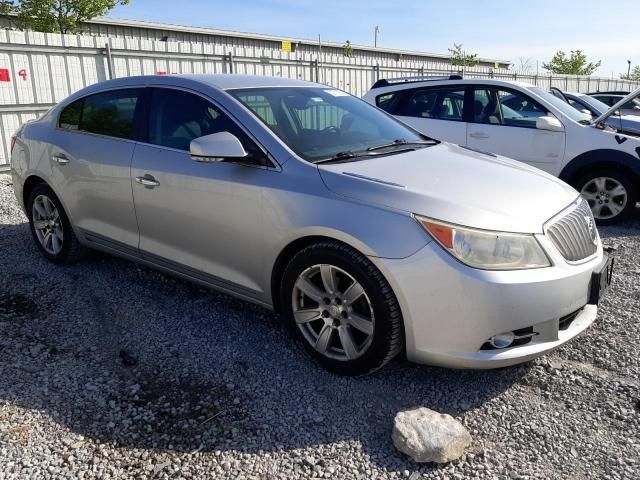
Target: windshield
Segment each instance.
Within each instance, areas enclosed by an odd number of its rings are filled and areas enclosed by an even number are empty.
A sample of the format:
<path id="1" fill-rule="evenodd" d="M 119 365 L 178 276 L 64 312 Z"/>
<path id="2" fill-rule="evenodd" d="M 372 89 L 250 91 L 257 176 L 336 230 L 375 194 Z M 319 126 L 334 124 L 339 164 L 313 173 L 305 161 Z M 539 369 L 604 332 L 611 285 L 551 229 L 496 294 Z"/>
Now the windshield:
<path id="1" fill-rule="evenodd" d="M 577 123 L 585 123 L 591 121 L 591 116 L 584 114 L 557 97 L 550 93 L 537 87 L 530 87 L 530 90 L 562 112 L 565 115 Z"/>
<path id="2" fill-rule="evenodd" d="M 603 102 L 595 98 L 588 95 L 581 95 L 577 96 L 580 101 L 586 104 L 594 110 L 600 115 L 601 115 L 608 111 L 610 107 Z"/>
<path id="3" fill-rule="evenodd" d="M 636 109 L 640 108 L 640 99 L 636 98 L 638 97 L 635 98 L 623 106 L 626 108 L 634 108 Z"/>
<path id="4" fill-rule="evenodd" d="M 367 152 L 373 148 L 376 155 L 391 153 L 413 142 L 421 143 L 430 140 L 385 113 L 357 98 L 339 90 L 320 87 L 274 87 L 231 90 L 228 92 L 246 106 L 298 155 L 311 162 L 343 156 L 357 152 Z M 374 155 L 373 150 L 366 155 Z"/>

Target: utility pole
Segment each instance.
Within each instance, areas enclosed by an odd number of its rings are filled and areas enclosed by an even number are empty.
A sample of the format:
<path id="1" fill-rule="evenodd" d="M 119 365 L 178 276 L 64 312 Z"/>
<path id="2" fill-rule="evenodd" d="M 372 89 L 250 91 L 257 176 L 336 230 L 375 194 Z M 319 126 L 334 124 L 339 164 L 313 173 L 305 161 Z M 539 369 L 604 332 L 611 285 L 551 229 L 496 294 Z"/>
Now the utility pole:
<path id="1" fill-rule="evenodd" d="M 630 76 L 631 60 L 627 60 L 628 66 L 627 80 L 628 79 L 630 78 Z"/>
<path id="2" fill-rule="evenodd" d="M 379 30 L 380 32 L 379 26 L 376 25 L 374 29 L 374 48 L 377 48 L 377 42 L 378 36 Z"/>

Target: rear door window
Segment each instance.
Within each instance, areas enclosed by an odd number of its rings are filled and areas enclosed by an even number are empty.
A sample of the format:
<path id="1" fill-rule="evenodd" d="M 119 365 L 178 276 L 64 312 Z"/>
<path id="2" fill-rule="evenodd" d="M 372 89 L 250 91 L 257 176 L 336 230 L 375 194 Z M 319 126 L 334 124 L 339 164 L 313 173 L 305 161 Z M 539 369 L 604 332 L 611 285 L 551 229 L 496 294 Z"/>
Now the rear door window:
<path id="1" fill-rule="evenodd" d="M 397 111 L 401 103 L 404 91 L 400 91 L 398 92 L 392 92 L 380 95 L 376 98 L 376 105 L 380 108 L 393 115 L 397 114 Z"/>
<path id="2" fill-rule="evenodd" d="M 134 135 L 134 122 L 136 106 L 142 89 L 125 89 L 95 94 L 84 98 L 80 119 L 79 129 L 87 132 L 119 138 L 132 139 Z"/>
<path id="3" fill-rule="evenodd" d="M 419 89 L 412 92 L 408 97 L 401 110 L 398 114 L 413 117 L 456 121 L 463 121 L 464 99 L 464 88 L 460 87 L 447 87 L 445 88 L 437 88 Z"/>

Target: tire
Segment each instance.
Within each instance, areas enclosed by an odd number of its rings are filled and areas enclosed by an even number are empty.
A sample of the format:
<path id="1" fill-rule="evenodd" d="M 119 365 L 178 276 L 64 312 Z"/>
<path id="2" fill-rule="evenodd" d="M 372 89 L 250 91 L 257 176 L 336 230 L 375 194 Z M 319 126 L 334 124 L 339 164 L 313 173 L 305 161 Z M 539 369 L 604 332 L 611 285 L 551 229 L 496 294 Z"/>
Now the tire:
<path id="1" fill-rule="evenodd" d="M 638 198 L 638 192 L 637 187 L 628 174 L 615 169 L 597 168 L 581 174 L 571 183 L 583 196 L 589 202 L 597 224 L 602 225 L 609 225 L 618 223 L 628 217 L 635 208 Z M 617 191 L 624 192 L 616 197 L 612 194 Z M 616 190 L 619 186 L 623 190 Z"/>
<path id="2" fill-rule="evenodd" d="M 293 256 L 284 270 L 280 289 L 281 311 L 290 328 L 292 335 L 302 343 L 308 354 L 327 370 L 340 375 L 359 375 L 373 372 L 391 361 L 404 348 L 404 333 L 402 316 L 398 302 L 390 286 L 381 273 L 364 255 L 341 243 L 333 241 L 325 241 L 308 246 Z"/>
<path id="3" fill-rule="evenodd" d="M 50 262 L 61 264 L 68 264 L 76 262 L 85 257 L 88 250 L 80 244 L 74 233 L 67 215 L 55 193 L 45 184 L 38 184 L 29 195 L 26 209 L 32 235 L 37 247 Z M 44 230 L 37 227 L 47 224 Z"/>

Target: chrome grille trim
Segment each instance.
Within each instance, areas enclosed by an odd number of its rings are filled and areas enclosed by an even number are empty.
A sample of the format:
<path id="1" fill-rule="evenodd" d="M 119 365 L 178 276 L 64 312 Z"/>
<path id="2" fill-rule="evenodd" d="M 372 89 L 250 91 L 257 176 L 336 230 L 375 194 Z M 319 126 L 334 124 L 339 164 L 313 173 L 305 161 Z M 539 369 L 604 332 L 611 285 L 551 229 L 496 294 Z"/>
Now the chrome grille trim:
<path id="1" fill-rule="evenodd" d="M 581 197 L 577 201 L 566 210 L 562 212 L 549 223 L 546 229 L 546 233 L 552 242 L 564 258 L 569 262 L 578 262 L 592 256 L 597 252 L 598 242 L 597 229 L 593 238 L 589 226 L 589 221 L 594 229 L 596 229 L 595 222 L 591 210 L 587 201 Z"/>

